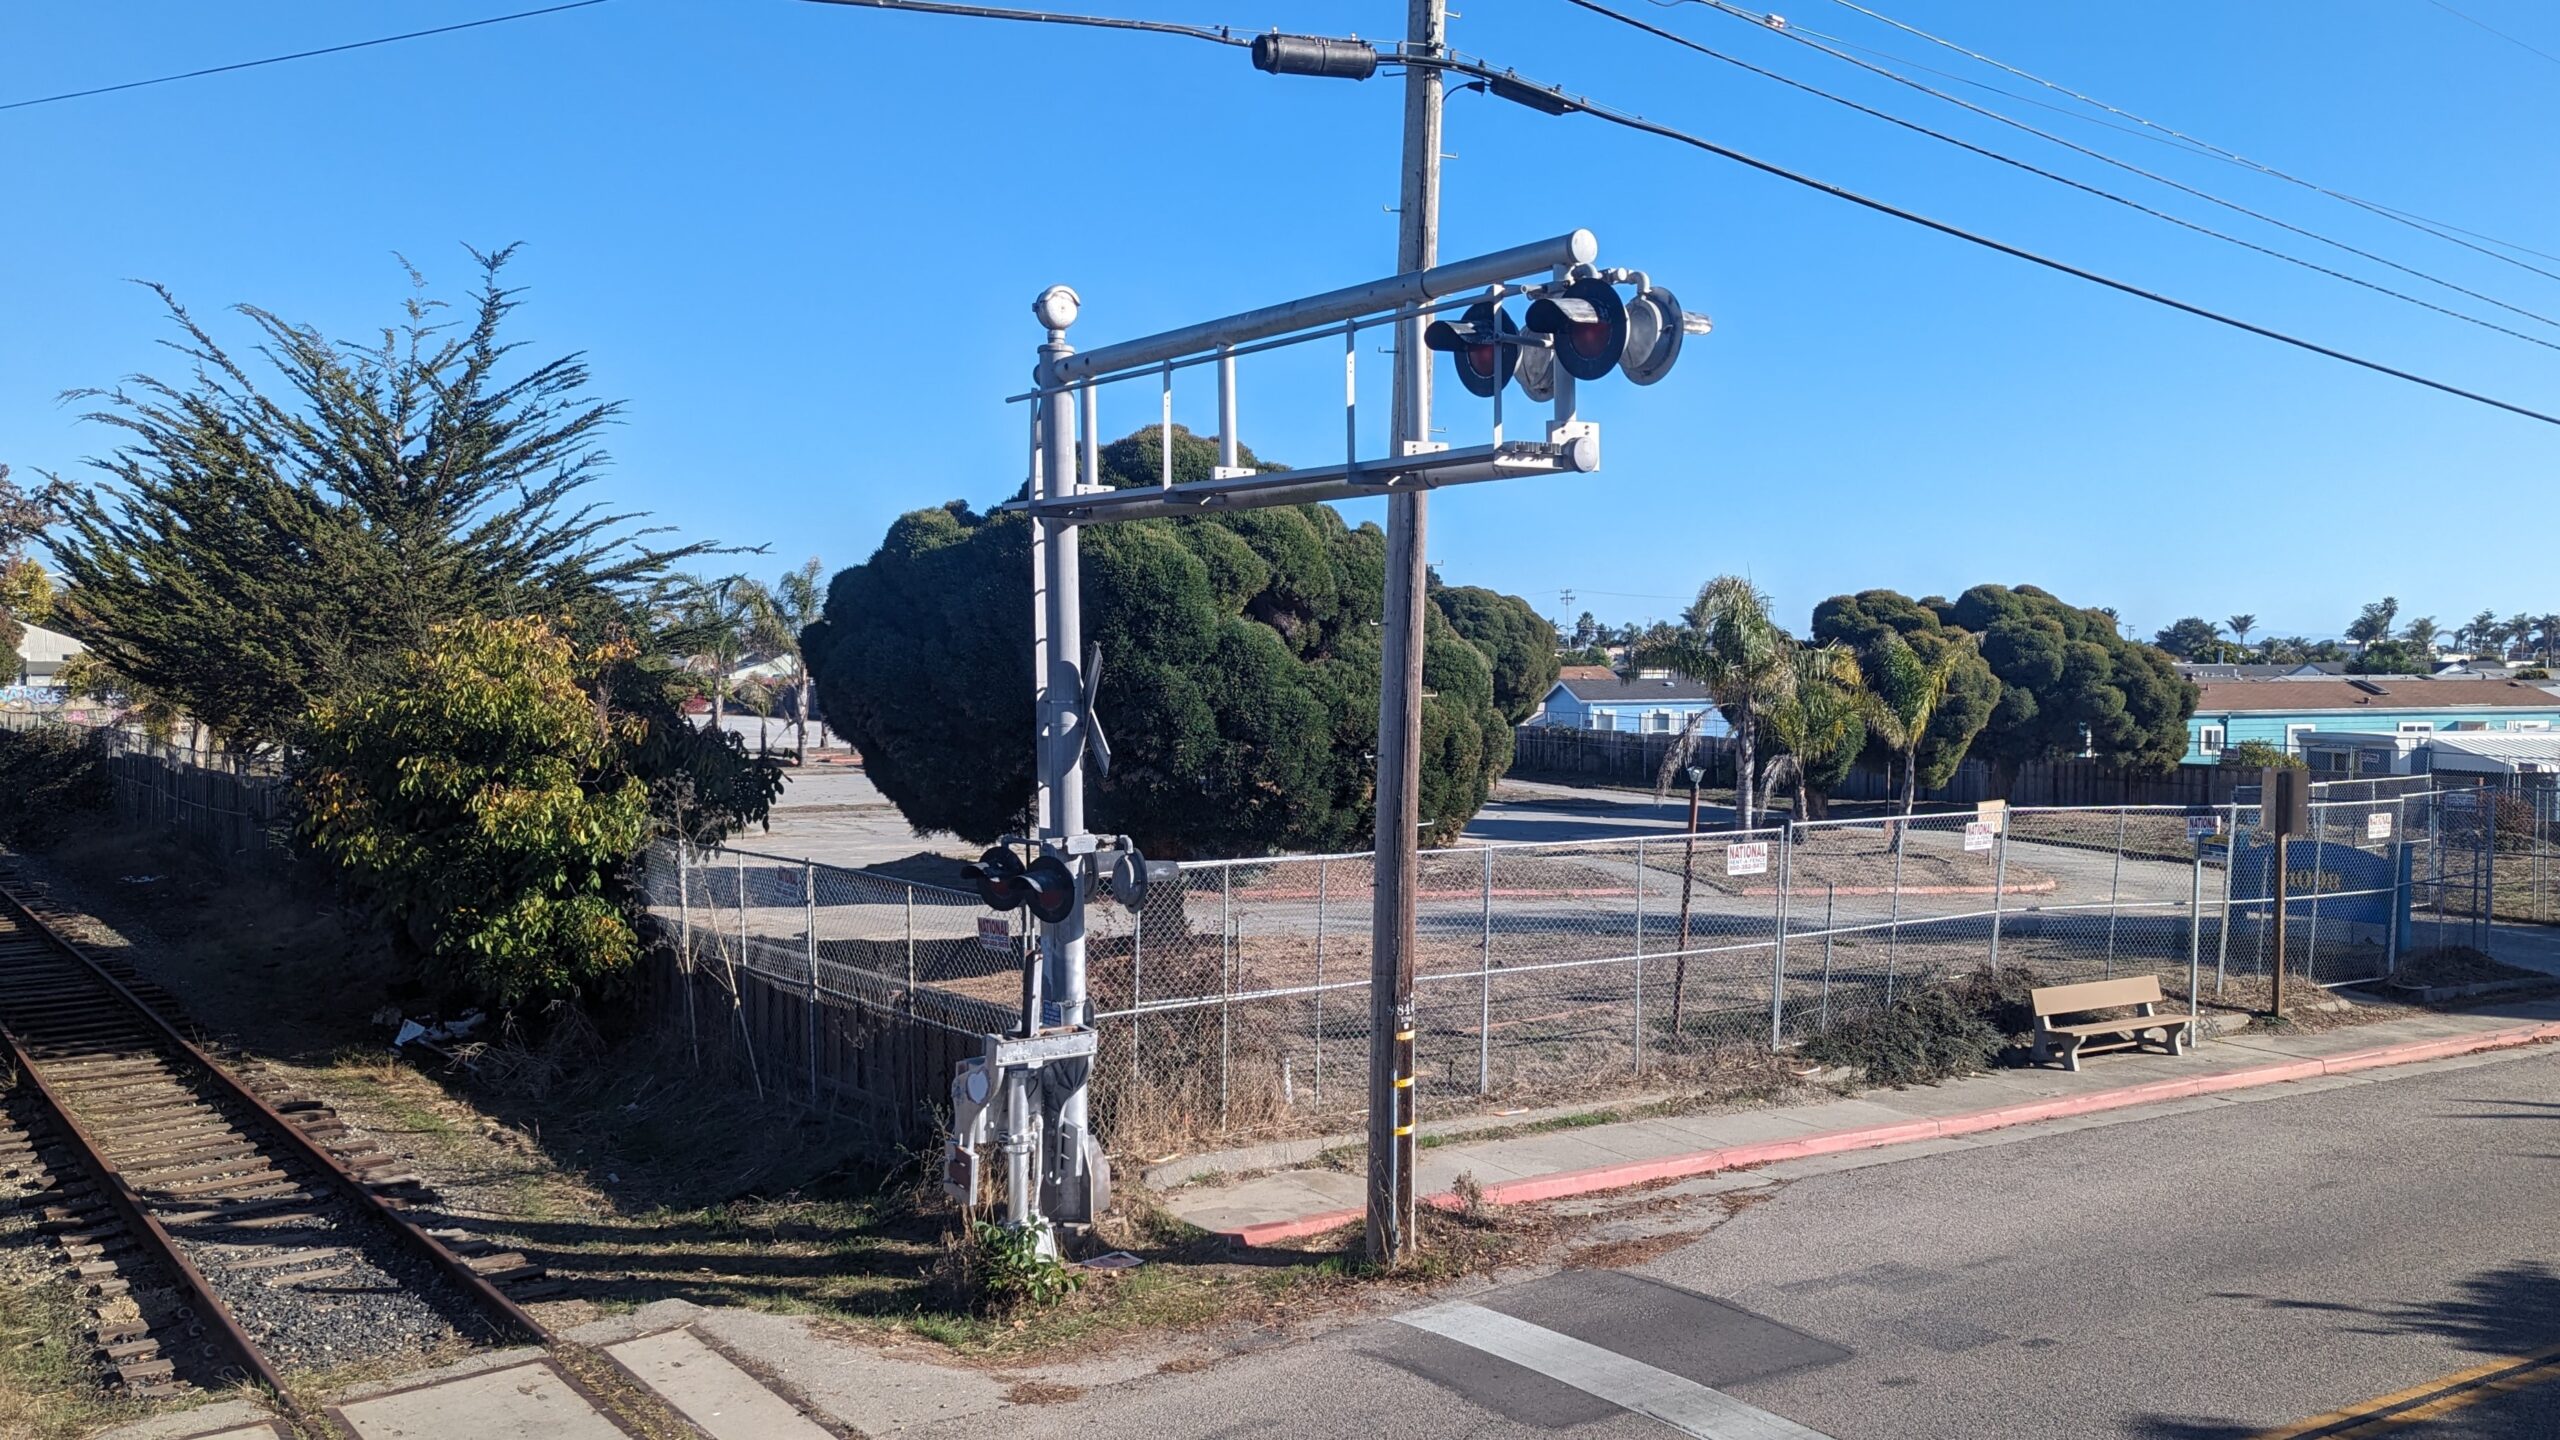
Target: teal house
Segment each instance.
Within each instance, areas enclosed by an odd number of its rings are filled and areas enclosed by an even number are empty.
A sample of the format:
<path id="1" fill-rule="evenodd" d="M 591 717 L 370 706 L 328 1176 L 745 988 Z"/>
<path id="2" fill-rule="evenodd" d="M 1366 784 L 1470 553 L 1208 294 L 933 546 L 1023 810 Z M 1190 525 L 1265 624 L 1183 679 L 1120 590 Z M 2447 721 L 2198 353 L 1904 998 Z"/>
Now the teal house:
<path id="1" fill-rule="evenodd" d="M 2256 740 L 2301 755 L 2303 735 L 2322 731 L 2410 735 L 2473 731 L 2544 732 L 2560 730 L 2560 691 L 2545 681 L 2347 676 L 2201 682 L 2197 707 L 2189 723 L 2188 764 L 2213 764 L 2232 745 Z"/>

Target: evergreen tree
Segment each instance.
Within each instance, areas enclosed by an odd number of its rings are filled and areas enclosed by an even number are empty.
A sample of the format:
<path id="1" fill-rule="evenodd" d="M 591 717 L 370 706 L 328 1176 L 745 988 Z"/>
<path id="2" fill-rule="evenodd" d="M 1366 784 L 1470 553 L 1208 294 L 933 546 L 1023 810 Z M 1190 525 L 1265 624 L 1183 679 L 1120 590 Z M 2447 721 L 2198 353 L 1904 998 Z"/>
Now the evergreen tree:
<path id="1" fill-rule="evenodd" d="M 157 286 L 192 372 L 182 381 L 133 376 L 116 389 L 79 392 L 124 438 L 51 541 L 68 589 L 57 620 L 109 669 L 209 727 L 236 749 L 283 743 L 316 703 L 389 683 L 440 624 L 462 618 L 565 613 L 584 636 L 639 622 L 648 589 L 703 545 L 660 548 L 584 494 L 607 461 L 598 439 L 621 407 L 587 394 L 588 372 L 577 354 L 527 365 L 502 332 L 519 300 L 499 279 L 512 250 L 478 255 L 480 284 L 455 322 L 414 271 L 401 320 L 372 345 L 342 343 L 262 309 L 245 307 L 263 379 Z"/>

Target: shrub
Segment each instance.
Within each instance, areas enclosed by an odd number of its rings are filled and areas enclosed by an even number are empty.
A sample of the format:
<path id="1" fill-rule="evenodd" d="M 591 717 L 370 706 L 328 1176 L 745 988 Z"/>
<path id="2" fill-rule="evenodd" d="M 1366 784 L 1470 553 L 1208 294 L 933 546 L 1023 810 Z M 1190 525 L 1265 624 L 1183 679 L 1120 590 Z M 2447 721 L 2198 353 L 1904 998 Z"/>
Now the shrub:
<path id="1" fill-rule="evenodd" d="M 1027 1307 L 1053 1304 L 1081 1287 L 1082 1276 L 1043 1246 L 1044 1229 L 1032 1227 L 1013 1228 L 993 1220 L 981 1219 L 970 1222 L 964 1269 L 970 1293 L 981 1312 L 1001 1316 Z"/>
<path id="2" fill-rule="evenodd" d="M 60 838 L 67 821 L 76 814 L 104 809 L 110 793 L 102 734 L 69 727 L 49 726 L 31 731 L 0 731 L 0 840 L 11 844 L 41 846 Z"/>
<path id="3" fill-rule="evenodd" d="M 639 949 L 620 901 L 619 874 L 648 837 L 649 787 L 620 762 L 644 722 L 617 713 L 581 685 L 628 654 L 611 648 L 582 654 L 545 619 L 454 622 L 436 629 L 430 648 L 407 657 L 394 684 L 318 706 L 310 719 L 307 756 L 297 775 L 305 835 L 391 927 L 396 949 L 427 960 L 447 978 L 506 1004 L 557 998 L 610 985 L 624 975 Z"/>
<path id="4" fill-rule="evenodd" d="M 2047 981 L 2029 969 L 2012 966 L 1997 972 L 1977 971 L 1955 979 L 1924 976 L 1883 1009 L 1837 1022 L 1802 1045 L 1801 1054 L 1817 1063 L 1855 1068 L 1868 1084 L 1898 1087 L 1931 1083 L 1991 1068 L 2004 1048 L 2034 1025 L 2029 991 Z"/>
<path id="5" fill-rule="evenodd" d="M 2218 764 L 2225 767 L 2257 769 L 2272 766 L 2284 768 L 2304 768 L 2305 762 L 2299 757 L 2288 753 L 2280 746 L 2270 742 L 2251 740 L 2228 745 L 2219 755 Z"/>

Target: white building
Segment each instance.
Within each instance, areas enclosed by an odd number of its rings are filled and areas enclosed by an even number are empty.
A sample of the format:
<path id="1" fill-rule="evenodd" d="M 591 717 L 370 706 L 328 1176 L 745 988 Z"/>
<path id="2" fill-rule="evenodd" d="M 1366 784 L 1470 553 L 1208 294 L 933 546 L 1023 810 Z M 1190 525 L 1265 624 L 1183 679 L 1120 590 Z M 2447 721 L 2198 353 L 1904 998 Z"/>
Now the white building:
<path id="1" fill-rule="evenodd" d="M 66 663 L 83 652 L 79 643 L 67 636 L 36 625 L 28 624 L 17 648 L 9 684 L 19 687 L 52 687 L 57 685 L 60 672 Z"/>

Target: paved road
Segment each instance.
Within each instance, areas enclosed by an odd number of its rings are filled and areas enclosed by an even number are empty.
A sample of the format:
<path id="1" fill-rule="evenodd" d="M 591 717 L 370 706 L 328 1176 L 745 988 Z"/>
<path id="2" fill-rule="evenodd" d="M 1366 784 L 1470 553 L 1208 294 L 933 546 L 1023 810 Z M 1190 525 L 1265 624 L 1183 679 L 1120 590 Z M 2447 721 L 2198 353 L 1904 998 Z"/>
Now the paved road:
<path id="1" fill-rule="evenodd" d="M 1992 1145 L 1946 1149 L 1787 1181 L 1698 1239 L 1636 1269 L 1567 1271 L 1233 1358 L 1201 1374 L 1159 1376 L 1005 1418 L 1007 1434 L 1181 1437 L 1715 1436 L 1722 1440 L 1910 1440 L 2079 1435 L 2153 1440 L 2239 1440 L 2391 1395 L 2436 1415 L 2387 1432 L 2423 1440 L 2560 1435 L 2560 1364 L 2483 1382 L 2479 1372 L 2559 1344 L 2560 1054 L 2539 1051 L 2513 1058 L 2463 1061 L 2364 1083 L 2250 1092 L 2261 1099 L 2182 1102 L 2121 1123 L 2069 1122 Z M 2371 1425 L 2281 1433 L 2384 1434 Z"/>

